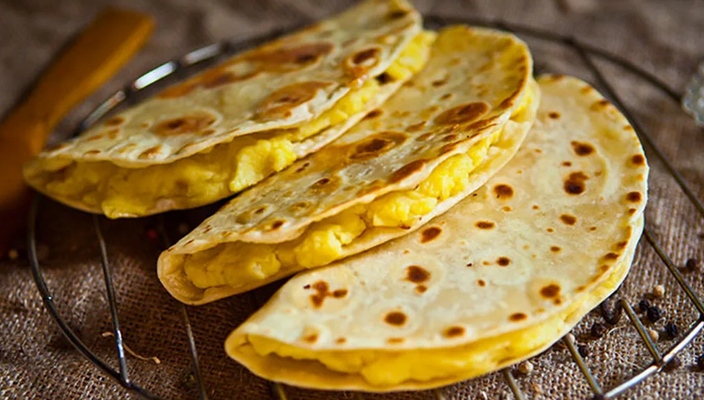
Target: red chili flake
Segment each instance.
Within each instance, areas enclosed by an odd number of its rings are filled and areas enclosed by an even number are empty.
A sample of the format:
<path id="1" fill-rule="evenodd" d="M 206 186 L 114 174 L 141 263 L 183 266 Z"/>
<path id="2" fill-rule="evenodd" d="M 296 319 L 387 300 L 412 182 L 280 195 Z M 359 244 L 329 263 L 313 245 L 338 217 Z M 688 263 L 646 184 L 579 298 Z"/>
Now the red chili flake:
<path id="1" fill-rule="evenodd" d="M 155 240 L 158 239 L 158 235 L 159 237 L 157 230 L 152 228 L 148 228 L 146 233 L 148 238 L 151 240 Z"/>

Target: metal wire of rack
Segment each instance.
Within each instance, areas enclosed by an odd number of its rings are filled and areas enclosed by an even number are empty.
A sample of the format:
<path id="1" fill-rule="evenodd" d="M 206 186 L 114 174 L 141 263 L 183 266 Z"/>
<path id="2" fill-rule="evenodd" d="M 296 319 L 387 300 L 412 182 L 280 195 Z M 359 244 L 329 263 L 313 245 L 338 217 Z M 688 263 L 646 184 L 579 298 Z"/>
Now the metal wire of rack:
<path id="1" fill-rule="evenodd" d="M 659 160 L 695 208 L 700 217 L 704 217 L 704 207 L 681 175 L 626 106 L 595 61 L 595 58 L 608 62 L 633 74 L 648 83 L 673 101 L 679 104 L 681 95 L 650 73 L 615 55 L 574 38 L 527 26 L 495 20 L 474 19 L 434 16 L 425 16 L 426 25 L 432 28 L 453 24 L 467 24 L 495 28 L 548 41 L 565 46 L 573 51 L 593 75 L 606 94 L 623 113 L 634 127 L 640 139 L 646 146 L 648 154 Z M 104 373 L 130 392 L 144 399 L 162 399 L 132 380 L 128 373 L 123 338 L 118 316 L 117 301 L 106 243 L 101 230 L 100 217 L 94 215 L 93 223 L 97 241 L 100 247 L 101 262 L 119 365 L 118 369 L 113 368 L 84 344 L 57 309 L 38 260 L 36 235 L 37 227 L 37 212 L 43 197 L 38 194 L 33 201 L 28 224 L 28 251 L 32 272 L 45 306 L 71 344 L 86 358 Z M 658 349 L 643 323 L 627 300 L 621 297 L 615 305 L 623 310 L 635 328 L 652 358 L 652 362 L 637 373 L 609 390 L 605 390 L 587 365 L 574 343 L 566 337 L 562 340 L 588 384 L 595 400 L 612 399 L 660 371 L 699 334 L 704 326 L 704 304 L 685 281 L 682 275 L 651 230 L 646 226 L 644 230 L 644 237 L 696 309 L 698 317 L 691 322 L 679 341 L 663 352 Z M 145 89 L 169 76 L 189 70 L 197 65 L 237 51 L 278 36 L 285 31 L 277 31 L 270 35 L 245 41 L 216 43 L 193 51 L 178 59 L 169 61 L 140 76 L 123 89 L 116 92 L 94 110 L 79 126 L 78 132 L 88 128 L 116 107 Z M 181 315 L 192 364 L 193 375 L 197 384 L 199 400 L 207 400 L 208 396 L 201 372 L 196 343 L 189 315 L 192 309 L 181 304 Z M 501 372 L 516 400 L 523 400 L 527 398 L 521 390 L 508 367 Z M 284 385 L 271 382 L 270 389 L 272 399 L 287 400 L 287 391 Z M 170 245 L 162 220 L 159 230 L 165 246 Z M 445 396 L 437 389 L 431 392 L 431 398 L 443 400 Z M 356 399 L 364 399 L 364 394 L 356 393 Z M 252 294 L 252 300 L 256 303 L 256 298 Z"/>

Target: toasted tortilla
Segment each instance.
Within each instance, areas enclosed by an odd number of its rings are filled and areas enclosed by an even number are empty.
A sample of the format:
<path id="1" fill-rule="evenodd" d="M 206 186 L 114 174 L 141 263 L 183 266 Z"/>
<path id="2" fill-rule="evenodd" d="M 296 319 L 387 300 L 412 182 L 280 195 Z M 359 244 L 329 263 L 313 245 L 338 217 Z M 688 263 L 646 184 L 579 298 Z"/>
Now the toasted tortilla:
<path id="1" fill-rule="evenodd" d="M 532 61 L 527 46 L 515 36 L 491 30 L 458 26 L 441 30 L 433 46 L 427 66 L 382 106 L 333 143 L 238 196 L 160 256 L 158 264 L 159 278 L 173 297 L 190 304 L 201 304 L 246 291 L 304 269 L 321 266 L 337 259 L 358 253 L 414 231 L 433 217 L 444 212 L 484 183 L 514 155 L 534 120 L 540 94 L 532 76 Z M 366 210 L 384 203 L 393 212 L 417 201 L 428 208 L 394 225 L 378 225 Z M 423 197 L 417 192 L 439 190 L 444 193 L 436 198 Z M 227 276 L 238 273 L 243 278 Z"/>
<path id="2" fill-rule="evenodd" d="M 264 307 L 234 331 L 225 342 L 226 353 L 259 376 L 293 385 L 318 389 L 388 391 L 431 388 L 457 382 L 511 365 L 542 351 L 568 332 L 584 315 L 614 291 L 626 276 L 642 231 L 649 168 L 637 136 L 625 118 L 588 84 L 572 77 L 548 76 L 539 79 L 542 95 L 538 119 L 517 155 L 479 190 L 414 233 L 328 267 L 302 273 L 288 281 Z"/>
<path id="3" fill-rule="evenodd" d="M 404 0 L 367 0 L 335 17 L 233 57 L 221 64 L 167 89 L 153 97 L 110 118 L 75 138 L 43 152 L 25 167 L 25 178 L 29 184 L 45 194 L 73 207 L 111 217 L 137 217 L 175 209 L 195 207 L 213 202 L 254 184 L 298 158 L 315 151 L 336 138 L 370 111 L 380 105 L 411 76 L 404 72 L 398 79 L 389 79 L 390 68 L 398 70 L 406 67 L 399 58 L 421 31 L 421 16 Z M 229 190 L 221 185 L 203 191 L 211 191 L 198 198 L 190 187 L 217 174 L 233 173 L 234 168 L 247 168 L 247 160 L 213 170 L 206 167 L 199 177 L 176 177 L 172 188 L 160 189 L 171 174 L 162 167 L 191 159 L 204 164 L 201 158 L 223 146 L 246 147 L 257 141 L 284 138 L 293 138 L 285 146 L 286 155 L 243 183 L 230 183 L 235 177 L 224 180 L 235 190 Z M 336 122 L 311 135 L 303 129 L 360 89 L 368 91 L 347 114 L 332 116 Z M 105 183 L 113 176 L 126 170 L 133 175 L 146 175 L 143 193 L 130 192 L 130 185 L 121 186 L 121 182 Z M 72 178 L 76 164 L 87 164 L 86 171 L 80 171 L 81 185 L 63 189 L 60 184 Z M 120 204 L 103 205 L 102 197 L 124 191 L 127 198 Z M 156 198 L 148 204 L 132 208 L 130 202 L 156 194 Z M 415 49 L 415 63 L 424 61 L 426 49 Z M 277 157 L 271 149 L 261 149 L 259 157 Z M 386 73 L 378 85 L 374 80 Z M 100 176 L 83 176 L 102 171 Z M 120 179 L 137 179 L 131 176 Z"/>

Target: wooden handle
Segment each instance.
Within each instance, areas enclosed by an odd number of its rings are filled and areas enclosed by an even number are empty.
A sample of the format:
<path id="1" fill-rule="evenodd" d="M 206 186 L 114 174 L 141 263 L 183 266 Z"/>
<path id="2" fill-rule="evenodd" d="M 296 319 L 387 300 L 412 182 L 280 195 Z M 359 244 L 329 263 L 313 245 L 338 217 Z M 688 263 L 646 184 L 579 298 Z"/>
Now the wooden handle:
<path id="1" fill-rule="evenodd" d="M 45 72 L 27 98 L 14 109 L 0 125 L 0 195 L 0 257 L 7 249 L 8 243 L 16 234 L 18 224 L 24 225 L 25 214 L 20 211 L 27 206 L 28 192 L 22 178 L 22 165 L 38 154 L 44 146 L 49 135 L 55 126 L 71 109 L 101 86 L 118 71 L 141 47 L 150 35 L 154 26 L 151 16 L 135 12 L 110 8 L 100 14 L 77 38 L 72 44 Z"/>

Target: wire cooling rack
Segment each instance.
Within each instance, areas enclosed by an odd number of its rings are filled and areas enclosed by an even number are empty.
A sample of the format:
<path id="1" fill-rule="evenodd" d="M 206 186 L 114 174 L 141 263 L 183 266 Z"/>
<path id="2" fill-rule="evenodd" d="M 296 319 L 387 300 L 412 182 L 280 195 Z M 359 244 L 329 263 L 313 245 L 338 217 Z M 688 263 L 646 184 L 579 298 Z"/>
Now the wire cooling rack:
<path id="1" fill-rule="evenodd" d="M 452 24 L 467 24 L 494 28 L 512 32 L 520 36 L 548 41 L 570 50 L 593 75 L 597 84 L 630 121 L 647 150 L 650 159 L 657 159 L 696 209 L 700 217 L 704 217 L 704 207 L 679 173 L 624 103 L 595 60 L 606 62 L 638 78 L 679 105 L 681 96 L 656 77 L 631 63 L 605 51 L 574 38 L 535 28 L 494 20 L 439 17 L 425 16 L 425 24 L 432 29 Z M 574 342 L 565 337 L 562 341 L 574 360 L 591 390 L 593 399 L 609 399 L 614 398 L 663 370 L 700 332 L 704 324 L 704 306 L 682 275 L 651 230 L 646 226 L 641 247 L 647 243 L 657 255 L 696 310 L 696 318 L 668 349 L 660 351 L 631 305 L 624 297 L 617 300 L 614 311 L 608 311 L 601 305 L 602 314 L 607 321 L 624 313 L 635 328 L 652 358 L 648 365 L 610 389 L 605 390 L 590 369 Z M 103 274 L 115 342 L 119 368 L 115 369 L 84 344 L 57 308 L 38 261 L 36 236 L 38 220 L 37 213 L 43 199 L 38 194 L 33 203 L 28 230 L 28 251 L 33 275 L 45 306 L 68 340 L 82 355 L 129 392 L 146 399 L 162 399 L 158 395 L 147 390 L 128 373 L 126 353 L 117 307 L 118 302 L 112 278 L 111 264 L 107 254 L 107 245 L 100 228 L 100 217 L 93 216 L 94 228 L 100 248 Z M 195 50 L 178 59 L 169 61 L 142 75 L 100 105 L 81 123 L 78 132 L 88 128 L 118 106 L 123 105 L 150 92 L 149 88 L 168 77 L 180 78 L 211 64 L 216 60 L 285 33 L 280 31 L 267 36 L 245 41 L 220 42 Z M 191 358 L 193 375 L 197 385 L 199 399 L 206 400 L 208 396 L 201 371 L 197 347 L 189 315 L 197 309 L 181 305 L 181 315 Z M 521 390 L 509 368 L 500 371 L 515 398 L 521 400 L 529 398 Z M 287 387 L 277 383 L 270 383 L 270 394 L 273 399 L 288 400 Z M 440 390 L 428 391 L 429 398 L 443 400 L 444 396 Z M 162 221 L 160 231 L 165 247 L 169 242 Z M 364 395 L 357 392 L 356 399 L 364 399 Z M 539 66 L 540 55 L 534 54 Z"/>

